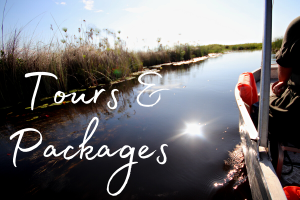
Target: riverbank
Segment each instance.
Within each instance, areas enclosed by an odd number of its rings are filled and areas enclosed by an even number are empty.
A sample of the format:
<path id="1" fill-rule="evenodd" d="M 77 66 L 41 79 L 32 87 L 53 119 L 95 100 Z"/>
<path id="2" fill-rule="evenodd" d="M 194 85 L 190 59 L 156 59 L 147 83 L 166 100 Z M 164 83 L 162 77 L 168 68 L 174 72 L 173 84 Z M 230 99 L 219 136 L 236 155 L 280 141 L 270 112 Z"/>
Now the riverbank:
<path id="1" fill-rule="evenodd" d="M 136 78 L 135 76 L 142 74 L 146 72 L 152 71 L 153 72 L 158 72 L 165 66 L 175 66 L 186 65 L 203 61 L 209 58 L 214 58 L 219 56 L 223 54 L 221 53 L 210 53 L 206 56 L 199 57 L 184 61 L 173 62 L 165 63 L 158 65 L 151 66 L 147 67 L 143 67 L 143 70 L 132 73 L 131 73 L 129 77 L 127 77 L 113 81 L 107 84 L 111 84 L 111 85 L 115 84 Z"/>
<path id="2" fill-rule="evenodd" d="M 37 100 L 54 95 L 56 91 L 60 90 L 66 93 L 74 89 L 79 90 L 95 87 L 101 84 L 115 83 L 129 78 L 132 73 L 137 72 L 149 67 L 169 63 L 176 65 L 199 61 L 206 58 L 209 53 L 216 53 L 224 51 L 219 45 L 195 46 L 184 44 L 176 45 L 172 48 L 162 47 L 156 50 L 150 50 L 146 52 L 140 52 L 128 51 L 125 44 L 119 39 L 115 39 L 118 41 L 113 48 L 106 40 L 98 46 L 88 41 L 79 44 L 69 43 L 64 43 L 64 46 L 59 45 L 54 48 L 52 45 L 41 47 L 36 46 L 36 50 L 30 47 L 24 48 L 20 48 L 14 40 L 8 42 L 4 51 L 1 51 L 0 60 L 0 107 L 5 107 L 15 105 L 21 102 L 30 102 L 37 81 L 37 77 L 24 78 L 26 73 L 37 72 L 48 72 L 57 76 L 57 80 L 51 77 L 43 76 L 40 83 L 36 98 Z"/>
<path id="3" fill-rule="evenodd" d="M 173 66 L 186 65 L 203 61 L 209 58 L 214 58 L 219 56 L 223 54 L 221 53 L 209 53 L 208 55 L 200 57 L 197 57 L 189 60 L 183 61 L 165 63 L 158 65 L 144 67 L 140 70 L 136 72 L 134 72 L 123 78 L 119 78 L 119 79 L 108 82 L 105 84 L 100 84 L 92 86 L 90 86 L 87 88 L 83 88 L 73 89 L 69 91 L 65 92 L 65 94 L 76 92 L 76 93 L 80 93 L 84 92 L 88 89 L 93 89 L 98 87 L 101 88 L 105 87 L 105 85 L 112 85 L 116 84 L 133 79 L 139 77 L 137 76 L 150 71 L 154 72 L 158 72 L 165 66 Z M 35 109 L 60 105 L 69 103 L 71 101 L 66 101 L 62 103 L 59 104 L 53 103 L 51 105 L 45 104 L 48 99 L 53 99 L 53 95 L 49 97 L 45 97 L 37 99 L 36 103 L 36 107 Z M 12 112 L 11 111 L 12 106 L 5 106 L 0 108 L 0 110 L 6 110 L 8 115 Z M 19 102 L 17 107 L 27 107 L 24 109 L 30 109 L 27 104 L 23 102 Z"/>
<path id="4" fill-rule="evenodd" d="M 220 56 L 223 53 L 209 53 L 208 55 L 200 57 L 193 58 L 189 60 L 176 62 L 164 63 L 164 64 L 152 66 L 151 66 L 147 68 L 154 69 L 159 68 L 165 66 L 176 66 L 188 64 L 199 62 L 205 60 L 209 58 L 212 58 Z"/>
<path id="5" fill-rule="evenodd" d="M 217 54 L 234 50 L 254 50 L 261 49 L 261 43 L 255 43 L 232 45 L 221 45 L 217 44 L 207 45 L 200 45 L 178 44 L 170 47 L 159 45 L 158 49 L 152 50 L 135 52 L 127 50 L 125 42 L 114 34 L 115 45 L 111 46 L 106 38 L 98 44 L 92 43 L 88 37 L 85 41 L 75 43 L 64 41 L 63 45 L 59 44 L 55 45 L 35 46 L 35 47 L 23 45 L 25 48 L 20 48 L 16 39 L 8 41 L 5 49 L 1 51 L 0 60 L 0 107 L 12 106 L 22 102 L 29 102 L 32 96 L 36 83 L 36 77 L 25 78 L 25 73 L 36 72 L 47 72 L 57 75 L 57 80 L 51 77 L 43 77 L 40 84 L 36 99 L 38 100 L 47 97 L 52 96 L 59 90 L 67 93 L 72 90 L 80 90 L 98 86 L 104 84 L 112 84 L 132 78 L 131 74 L 147 68 L 154 68 L 154 66 L 174 65 L 174 66 L 202 61 Z"/>

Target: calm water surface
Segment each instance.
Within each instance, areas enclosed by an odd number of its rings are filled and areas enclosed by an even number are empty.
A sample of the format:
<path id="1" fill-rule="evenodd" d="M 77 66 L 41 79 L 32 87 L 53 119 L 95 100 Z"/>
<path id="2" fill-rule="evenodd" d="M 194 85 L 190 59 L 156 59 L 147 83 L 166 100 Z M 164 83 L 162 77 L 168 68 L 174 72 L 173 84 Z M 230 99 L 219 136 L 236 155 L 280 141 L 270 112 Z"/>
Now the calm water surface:
<path id="1" fill-rule="evenodd" d="M 2 185 L 0 190 L 2 195 L 9 194 L 11 198 L 52 199 L 149 199 L 230 199 L 249 198 L 249 189 L 242 185 L 236 191 L 232 188 L 235 180 L 224 182 L 231 167 L 224 167 L 224 160 L 228 159 L 229 155 L 240 142 L 238 130 L 238 111 L 234 97 L 234 89 L 240 74 L 260 67 L 261 51 L 243 52 L 226 54 L 187 66 L 165 67 L 159 72 L 162 76 L 146 75 L 143 82 L 156 84 L 146 92 L 142 94 L 140 100 L 144 104 L 153 104 L 157 99 L 160 92 L 161 100 L 154 107 L 142 107 L 137 102 L 137 95 L 146 87 L 138 82 L 137 78 L 106 88 L 106 92 L 100 95 L 96 104 L 70 104 L 37 109 L 33 111 L 19 110 L 7 116 L 5 125 L 1 126 L 0 139 L 0 174 Z M 69 155 L 76 152 L 82 142 L 88 125 L 95 116 L 99 119 L 99 124 L 93 136 L 86 145 L 95 148 L 90 155 L 95 155 L 102 145 L 107 145 L 111 153 L 127 145 L 135 148 L 133 160 L 139 163 L 132 165 L 131 175 L 125 188 L 117 197 L 110 196 L 106 190 L 108 181 L 113 173 L 118 169 L 129 162 L 129 157 L 121 158 L 118 153 L 112 157 L 97 157 L 92 160 L 80 159 L 79 155 L 68 161 L 61 156 L 57 157 L 52 156 L 48 157 L 43 156 L 44 151 L 49 145 L 53 145 L 59 152 L 65 149 L 69 144 L 75 148 Z M 35 128 L 42 133 L 43 139 L 42 144 L 31 152 L 18 152 L 17 159 L 17 169 L 13 165 L 13 154 L 17 139 L 9 140 L 10 135 L 24 128 Z M 120 189 L 126 177 L 127 167 L 113 178 L 109 189 L 113 194 Z M 39 135 L 33 132 L 29 132 L 22 137 L 21 148 L 28 148 L 39 141 Z M 116 110 L 109 109 L 106 104 L 110 99 L 110 93 L 111 89 L 118 89 L 117 97 L 118 101 Z M 146 159 L 139 158 L 138 153 L 139 148 L 146 144 L 149 148 L 148 152 L 156 151 L 152 156 Z M 168 144 L 164 149 L 168 161 L 163 165 L 159 164 L 156 159 L 159 155 L 161 162 L 163 157 L 160 148 L 162 144 Z M 149 97 L 149 93 L 159 89 L 170 89 L 161 91 Z M 93 90 L 89 90 L 86 96 L 93 97 Z M 214 183 L 225 183 L 215 188 Z M 28 122 L 35 116 L 40 117 Z M 53 99 L 49 99 L 48 103 L 53 103 Z"/>

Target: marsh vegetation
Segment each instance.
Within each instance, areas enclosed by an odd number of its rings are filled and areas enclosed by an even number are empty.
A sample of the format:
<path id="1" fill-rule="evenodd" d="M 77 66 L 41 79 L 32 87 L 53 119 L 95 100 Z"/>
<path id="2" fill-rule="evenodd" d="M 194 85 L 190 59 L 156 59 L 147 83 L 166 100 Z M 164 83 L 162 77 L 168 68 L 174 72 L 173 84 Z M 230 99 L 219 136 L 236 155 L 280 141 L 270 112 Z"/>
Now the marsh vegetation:
<path id="1" fill-rule="evenodd" d="M 69 34 L 67 28 L 59 28 L 58 25 L 56 31 L 51 24 L 50 28 L 53 32 L 53 36 L 47 45 L 41 42 L 34 43 L 31 37 L 29 41 L 22 34 L 23 28 L 17 29 L 10 34 L 8 38 L 3 39 L 3 26 L 2 29 L 2 39 L 0 59 L 0 107 L 12 105 L 29 100 L 31 98 L 36 82 L 36 78 L 25 78 L 25 73 L 43 71 L 55 74 L 58 78 L 58 80 L 48 77 L 43 77 L 37 97 L 39 99 L 53 95 L 58 90 L 67 92 L 73 89 L 93 87 L 97 87 L 99 84 L 108 83 L 128 77 L 131 73 L 142 70 L 145 67 L 166 63 L 188 60 L 198 57 L 206 56 L 210 53 L 221 53 L 226 51 L 239 50 L 257 50 L 262 48 L 262 43 L 254 43 L 231 45 L 223 45 L 217 44 L 205 45 L 176 44 L 172 47 L 161 45 L 161 38 L 157 38 L 158 47 L 152 50 L 142 51 L 138 51 L 128 50 L 125 41 L 120 38 L 120 30 L 116 33 L 106 29 L 102 30 L 91 28 L 81 25 L 76 35 Z M 280 40 L 275 40 L 272 45 L 273 49 L 277 49 L 281 45 Z"/>

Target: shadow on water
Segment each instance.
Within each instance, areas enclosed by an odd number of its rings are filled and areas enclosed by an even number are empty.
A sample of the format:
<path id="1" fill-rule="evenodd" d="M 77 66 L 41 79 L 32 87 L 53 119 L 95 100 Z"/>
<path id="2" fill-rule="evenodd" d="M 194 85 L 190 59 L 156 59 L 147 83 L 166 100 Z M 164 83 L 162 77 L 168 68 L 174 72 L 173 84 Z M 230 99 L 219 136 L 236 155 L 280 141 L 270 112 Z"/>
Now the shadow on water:
<path id="1" fill-rule="evenodd" d="M 195 64 L 169 67 L 164 67 L 159 73 L 163 76 L 148 75 L 144 77 L 143 82 L 156 84 L 141 95 L 140 101 L 146 104 L 153 104 L 159 96 L 156 92 L 150 99 L 149 94 L 159 89 L 170 89 L 159 92 L 161 96 L 160 102 L 151 108 L 142 107 L 137 102 L 137 95 L 146 88 L 135 79 L 130 80 L 108 87 L 104 87 L 105 91 L 99 97 L 96 103 L 85 104 L 81 103 L 74 105 L 70 103 L 31 110 L 18 108 L 5 115 L 0 132 L 0 175 L 4 185 L 1 189 L 2 193 L 10 194 L 11 198 L 50 199 L 54 198 L 59 199 L 71 198 L 78 199 L 186 199 L 228 199 L 251 198 L 247 184 L 244 167 L 240 166 L 243 162 L 240 153 L 238 127 L 238 112 L 235 102 L 233 92 L 238 76 L 244 70 L 240 65 L 247 62 L 256 68 L 261 56 L 260 52 L 244 52 L 224 55 Z M 60 156 L 45 157 L 43 153 L 49 145 L 53 145 L 58 152 L 63 151 L 69 144 L 75 148 L 66 154 L 70 156 L 79 150 L 88 126 L 93 117 L 98 117 L 99 123 L 93 136 L 86 145 L 94 147 L 91 155 L 95 155 L 99 149 L 105 145 L 109 148 L 111 153 L 116 151 L 126 145 L 135 148 L 133 160 L 139 163 L 133 165 L 129 180 L 124 190 L 116 197 L 110 196 L 106 190 L 108 181 L 115 171 L 129 162 L 129 157 L 123 159 L 117 154 L 111 157 L 106 156 L 89 160 L 76 156 L 69 161 Z M 17 168 L 13 166 L 12 160 L 17 138 L 9 139 L 12 134 L 24 128 L 34 128 L 42 133 L 42 144 L 31 152 L 18 152 L 17 159 Z M 127 168 L 116 175 L 111 182 L 110 189 L 113 193 L 119 190 L 124 182 L 127 172 Z M 21 148 L 28 148 L 38 142 L 40 136 L 34 132 L 29 132 L 24 135 L 21 144 Z M 138 151 L 143 145 L 147 145 L 150 153 L 154 151 L 154 155 L 146 159 L 141 159 L 138 155 Z M 108 108 L 107 102 L 112 101 L 111 92 L 114 88 L 119 90 L 116 94 L 117 108 L 113 110 Z M 167 161 L 164 165 L 160 165 L 156 160 L 158 156 L 163 157 L 160 149 L 162 144 L 168 145 L 165 149 Z M 85 90 L 86 100 L 94 96 L 94 89 Z M 52 104 L 54 99 L 48 99 L 45 103 Z M 232 72 L 224 77 L 226 69 Z M 245 65 L 246 71 L 252 71 Z"/>

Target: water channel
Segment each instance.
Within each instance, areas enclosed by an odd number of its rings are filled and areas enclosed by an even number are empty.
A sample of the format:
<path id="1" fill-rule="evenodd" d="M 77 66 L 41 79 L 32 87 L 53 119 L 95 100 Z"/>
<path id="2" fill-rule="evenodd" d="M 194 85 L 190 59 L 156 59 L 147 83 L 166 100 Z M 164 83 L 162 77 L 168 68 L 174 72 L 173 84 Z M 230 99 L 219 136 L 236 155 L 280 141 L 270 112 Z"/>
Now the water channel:
<path id="1" fill-rule="evenodd" d="M 137 101 L 138 94 L 147 87 L 139 83 L 137 78 L 108 87 L 104 87 L 105 91 L 99 97 L 97 103 L 85 104 L 81 103 L 74 105 L 69 103 L 58 106 L 28 110 L 24 110 L 8 115 L 0 131 L 0 175 L 2 184 L 1 191 L 2 195 L 7 194 L 13 199 L 24 197 L 32 199 L 166 199 L 230 199 L 251 198 L 245 181 L 234 190 L 237 181 L 228 179 L 228 174 L 233 167 L 225 161 L 240 142 L 238 130 L 238 110 L 234 97 L 234 88 L 241 73 L 259 68 L 261 63 L 261 51 L 231 52 L 190 65 L 174 66 L 165 66 L 159 73 L 162 77 L 155 75 L 146 75 L 142 80 L 146 83 L 156 84 L 140 95 L 139 101 L 146 105 L 155 103 L 160 93 L 161 100 L 152 107 L 142 107 Z M 130 155 L 122 159 L 118 153 L 111 157 L 105 156 L 87 160 L 84 155 L 82 160 L 79 154 L 72 159 L 68 160 L 64 159 L 63 155 L 56 157 L 44 157 L 44 151 L 49 145 L 53 145 L 58 153 L 62 151 L 69 145 L 73 146 L 75 150 L 70 150 L 68 155 L 74 154 L 79 148 L 89 124 L 95 116 L 100 121 L 93 135 L 85 146 L 93 146 L 91 157 L 105 144 L 112 153 L 126 145 L 135 148 L 133 161 L 138 163 L 132 165 L 131 173 L 126 185 L 119 195 L 115 196 L 108 195 L 107 188 L 110 177 L 121 167 L 129 163 Z M 18 151 L 16 162 L 17 168 L 13 164 L 13 157 L 17 139 L 8 139 L 12 134 L 24 128 L 34 128 L 41 132 L 43 139 L 41 144 L 35 149 L 29 152 Z M 122 186 L 127 176 L 128 167 L 117 173 L 110 182 L 109 189 L 111 193 L 116 193 Z M 22 137 L 21 148 L 28 148 L 39 141 L 39 135 L 33 132 L 29 132 Z M 117 108 L 113 110 L 108 108 L 107 102 L 111 100 L 111 89 L 119 89 L 116 93 L 117 101 Z M 150 148 L 144 155 L 154 152 L 149 158 L 141 159 L 137 151 L 144 145 Z M 94 89 L 86 91 L 87 99 L 93 97 Z M 150 93 L 160 89 L 168 89 L 156 93 L 149 97 Z M 124 150 L 123 155 L 129 152 L 129 147 Z M 160 163 L 165 159 L 165 164 L 160 164 L 157 160 L 158 155 Z M 91 127 L 90 132 L 94 128 L 95 122 Z M 49 99 L 49 103 L 53 103 L 53 99 Z"/>

